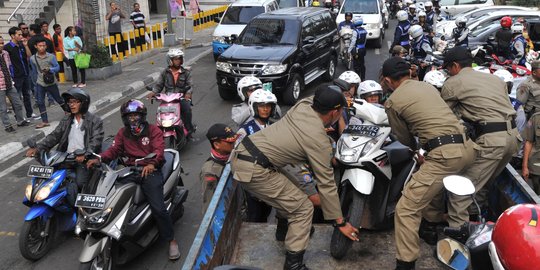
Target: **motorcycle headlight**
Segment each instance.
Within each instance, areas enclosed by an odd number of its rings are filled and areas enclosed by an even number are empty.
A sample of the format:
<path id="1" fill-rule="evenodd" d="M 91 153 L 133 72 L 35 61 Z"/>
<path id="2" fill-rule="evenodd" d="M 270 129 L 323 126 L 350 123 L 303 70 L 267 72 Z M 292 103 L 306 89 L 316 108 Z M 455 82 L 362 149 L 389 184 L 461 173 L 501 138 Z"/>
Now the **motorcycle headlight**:
<path id="1" fill-rule="evenodd" d="M 225 41 L 225 37 L 223 36 L 213 36 L 213 41 L 220 43 L 221 43 L 225 44 L 226 42 Z"/>
<path id="2" fill-rule="evenodd" d="M 337 149 L 338 147 L 339 159 L 340 161 L 346 164 L 355 163 L 359 160 L 362 151 L 361 150 L 362 145 L 352 148 L 347 147 L 343 141 L 344 140 L 340 140 L 339 139 Z"/>
<path id="3" fill-rule="evenodd" d="M 527 73 L 524 69 L 516 68 L 516 73 L 521 76 L 525 75 Z"/>
<path id="4" fill-rule="evenodd" d="M 108 208 L 91 216 L 87 216 L 87 221 L 89 224 L 96 225 L 100 225 L 104 223 L 107 219 L 109 215 L 112 211 L 112 208 Z"/>
<path id="5" fill-rule="evenodd" d="M 361 152 L 361 156 L 362 156 L 366 155 L 377 143 L 378 141 L 375 137 L 375 139 L 369 141 L 365 143 L 363 148 Z"/>
<path id="6" fill-rule="evenodd" d="M 230 73 L 231 73 L 231 67 L 232 67 L 230 63 L 222 62 L 218 61 L 217 63 L 216 61 L 216 69 L 223 72 Z"/>
<path id="7" fill-rule="evenodd" d="M 28 184 L 26 187 L 25 191 L 25 195 L 26 199 L 31 200 L 32 188 L 33 188 L 32 184 Z"/>
<path id="8" fill-rule="evenodd" d="M 280 74 L 286 71 L 287 67 L 287 65 L 285 64 L 269 64 L 265 66 L 262 71 L 262 75 L 267 75 Z"/>
<path id="9" fill-rule="evenodd" d="M 51 186 L 47 185 L 46 186 L 41 188 L 38 192 L 35 197 L 35 202 L 40 201 L 47 198 L 49 195 L 51 191 Z"/>
<path id="10" fill-rule="evenodd" d="M 162 120 L 161 123 L 162 126 L 165 127 L 170 127 L 172 126 L 175 119 L 165 119 L 167 120 Z"/>

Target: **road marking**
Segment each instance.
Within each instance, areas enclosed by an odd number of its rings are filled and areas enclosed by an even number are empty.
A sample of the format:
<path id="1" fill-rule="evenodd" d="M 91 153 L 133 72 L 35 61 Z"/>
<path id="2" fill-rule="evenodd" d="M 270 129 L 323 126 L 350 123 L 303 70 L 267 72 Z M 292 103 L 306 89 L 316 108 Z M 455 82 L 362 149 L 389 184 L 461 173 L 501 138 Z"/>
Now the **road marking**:
<path id="1" fill-rule="evenodd" d="M 391 49 L 392 45 L 392 42 L 391 41 L 387 41 L 388 48 Z"/>
<path id="2" fill-rule="evenodd" d="M 11 237 L 17 236 L 17 233 L 16 232 L 0 231 L 0 236 L 13 236 Z"/>
<path id="3" fill-rule="evenodd" d="M 375 54 L 378 55 L 380 54 L 380 49 L 378 48 L 375 49 Z"/>

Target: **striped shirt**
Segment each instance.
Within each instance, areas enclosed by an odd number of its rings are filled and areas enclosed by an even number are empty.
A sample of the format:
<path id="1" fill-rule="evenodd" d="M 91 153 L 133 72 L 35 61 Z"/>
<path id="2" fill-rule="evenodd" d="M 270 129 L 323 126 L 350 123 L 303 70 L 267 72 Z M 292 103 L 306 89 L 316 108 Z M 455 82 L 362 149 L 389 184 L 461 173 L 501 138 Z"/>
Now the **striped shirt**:
<path id="1" fill-rule="evenodd" d="M 145 27 L 145 18 L 144 14 L 140 11 L 133 11 L 130 15 L 130 22 L 132 22 L 135 24 L 135 28 L 144 27 Z"/>

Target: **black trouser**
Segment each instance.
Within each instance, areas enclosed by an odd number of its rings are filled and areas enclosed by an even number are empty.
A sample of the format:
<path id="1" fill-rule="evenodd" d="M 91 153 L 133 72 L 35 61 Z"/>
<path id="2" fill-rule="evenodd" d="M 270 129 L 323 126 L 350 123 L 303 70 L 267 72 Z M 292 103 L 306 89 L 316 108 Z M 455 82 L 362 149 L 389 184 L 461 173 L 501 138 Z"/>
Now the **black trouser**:
<path id="1" fill-rule="evenodd" d="M 192 132 L 194 129 L 192 122 L 192 116 L 191 101 L 189 100 L 181 100 L 181 117 L 184 124 L 186 128 L 189 132 Z"/>
<path id="2" fill-rule="evenodd" d="M 142 51 L 142 45 L 146 43 L 146 39 L 144 34 L 146 31 L 147 30 L 143 27 L 138 27 L 133 30 L 136 31 L 139 33 L 139 37 L 136 38 L 136 46 L 140 46 Z M 143 33 L 141 36 L 140 29 L 143 29 Z"/>
<path id="3" fill-rule="evenodd" d="M 172 220 L 165 206 L 163 192 L 163 185 L 164 181 L 162 172 L 159 169 L 145 178 L 136 175 L 132 175 L 118 180 L 118 182 L 123 183 L 133 182 L 139 184 L 141 187 L 146 199 L 150 206 L 152 214 L 156 222 L 162 239 L 166 241 L 170 241 L 174 239 L 174 233 Z"/>
<path id="4" fill-rule="evenodd" d="M 78 75 L 77 71 L 79 71 L 81 74 L 81 81 L 79 81 L 83 84 L 85 84 L 86 77 L 85 70 L 86 69 L 79 69 L 76 67 L 75 60 L 73 59 L 68 59 L 68 63 L 70 67 L 72 74 L 73 83 L 76 84 L 78 83 Z"/>
<path id="5" fill-rule="evenodd" d="M 354 71 L 359 75 L 360 75 L 362 81 L 366 80 L 365 79 L 366 68 L 365 67 L 365 60 L 366 50 L 364 49 L 357 49 L 355 53 L 355 51 L 353 51 L 353 61 Z"/>
<path id="6" fill-rule="evenodd" d="M 247 222 L 253 222 L 266 223 L 269 215 L 271 214 L 272 207 L 250 194 L 249 192 L 245 191 L 245 194 L 247 206 L 247 212 L 246 214 Z"/>
<path id="7" fill-rule="evenodd" d="M 125 41 L 122 33 L 120 32 L 116 32 L 112 33 L 109 33 L 109 36 L 114 36 L 115 40 L 115 41 L 118 45 L 118 50 L 124 54 L 126 50 L 126 41 Z M 112 54 L 114 54 L 118 55 L 117 53 L 115 44 L 111 44 L 108 46 L 110 46 Z M 115 38 L 117 38 L 117 34 L 121 35 L 120 36 L 120 41 Z"/>
<path id="8" fill-rule="evenodd" d="M 26 113 L 26 118 L 31 118 L 33 113 L 32 105 L 31 100 L 32 100 L 32 96 L 30 86 L 30 78 L 31 77 L 28 76 L 24 77 L 15 77 L 13 80 L 16 88 L 18 92 L 22 97 Z"/>

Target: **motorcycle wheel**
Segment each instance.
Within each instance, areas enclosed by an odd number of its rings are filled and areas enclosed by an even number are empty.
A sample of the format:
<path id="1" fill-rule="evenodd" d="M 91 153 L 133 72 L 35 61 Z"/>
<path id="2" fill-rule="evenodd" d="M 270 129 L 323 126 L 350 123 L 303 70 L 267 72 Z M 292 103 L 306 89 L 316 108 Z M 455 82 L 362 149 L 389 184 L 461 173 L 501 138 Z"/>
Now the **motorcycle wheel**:
<path id="1" fill-rule="evenodd" d="M 105 248 L 104 251 L 94 258 L 91 262 L 81 263 L 79 267 L 79 270 L 96 270 L 100 269 L 105 270 L 113 270 L 115 267 L 114 263 L 112 258 L 110 249 Z M 108 257 L 107 263 L 104 259 L 106 258 Z"/>
<path id="2" fill-rule="evenodd" d="M 54 216 L 45 221 L 40 217 L 24 222 L 19 237 L 19 248 L 22 256 L 27 259 L 33 261 L 39 260 L 48 253 L 52 246 L 52 244 L 56 234 L 56 220 Z M 49 227 L 47 232 L 47 222 L 49 222 Z"/>
<path id="3" fill-rule="evenodd" d="M 350 222 L 353 227 L 359 228 L 360 226 L 361 219 L 363 215 L 366 198 L 365 195 L 359 193 L 349 186 L 345 186 L 342 191 L 341 202 L 343 212 L 346 216 L 345 218 Z M 334 228 L 331 240 L 330 250 L 332 257 L 339 260 L 343 258 L 351 247 L 353 241 L 351 240 L 340 232 L 339 228 Z"/>

